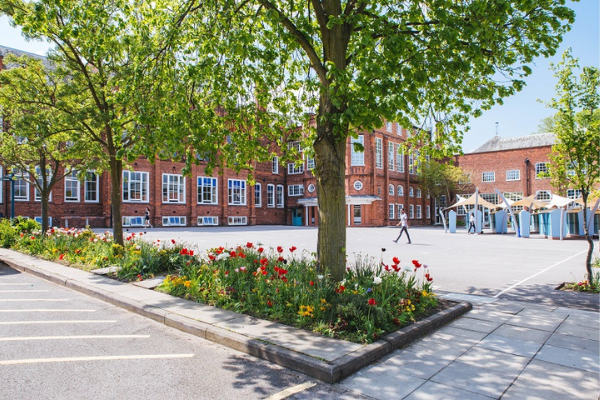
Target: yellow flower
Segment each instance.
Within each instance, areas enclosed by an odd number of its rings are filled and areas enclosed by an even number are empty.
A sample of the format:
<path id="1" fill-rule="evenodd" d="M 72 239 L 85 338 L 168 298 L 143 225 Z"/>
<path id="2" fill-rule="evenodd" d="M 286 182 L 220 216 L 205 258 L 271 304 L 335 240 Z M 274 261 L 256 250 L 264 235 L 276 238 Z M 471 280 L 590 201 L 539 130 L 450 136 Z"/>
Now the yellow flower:
<path id="1" fill-rule="evenodd" d="M 428 295 L 427 291 L 425 290 L 423 290 L 422 293 L 422 297 L 427 297 Z"/>
<path id="2" fill-rule="evenodd" d="M 320 302 L 323 304 L 327 304 L 327 303 L 326 299 L 322 299 L 324 298 L 320 299 Z"/>
<path id="3" fill-rule="evenodd" d="M 185 287 L 189 288 L 191 285 L 191 281 L 188 280 L 184 282 Z"/>

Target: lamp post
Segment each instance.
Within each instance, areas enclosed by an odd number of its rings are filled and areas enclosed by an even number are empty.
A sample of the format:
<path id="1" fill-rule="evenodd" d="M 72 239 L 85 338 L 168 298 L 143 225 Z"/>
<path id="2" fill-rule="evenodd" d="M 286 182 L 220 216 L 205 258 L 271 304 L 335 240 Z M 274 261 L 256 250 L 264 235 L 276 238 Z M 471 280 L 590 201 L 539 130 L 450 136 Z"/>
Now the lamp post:
<path id="1" fill-rule="evenodd" d="M 11 172 L 7 174 L 0 179 L 3 181 L 10 181 L 11 183 L 11 195 L 10 199 L 11 217 L 11 222 L 14 218 L 14 203 L 15 205 L 14 198 L 14 179 L 15 174 Z"/>

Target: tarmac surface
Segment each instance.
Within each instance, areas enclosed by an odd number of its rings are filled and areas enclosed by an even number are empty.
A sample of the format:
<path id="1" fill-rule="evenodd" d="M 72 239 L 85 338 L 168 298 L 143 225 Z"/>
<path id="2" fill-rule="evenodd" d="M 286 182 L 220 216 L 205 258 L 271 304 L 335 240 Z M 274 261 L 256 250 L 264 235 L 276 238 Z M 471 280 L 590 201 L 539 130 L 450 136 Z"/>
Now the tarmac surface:
<path id="1" fill-rule="evenodd" d="M 375 254 L 387 263 L 395 255 L 407 262 L 415 258 L 430 266 L 437 292 L 444 298 L 462 302 L 447 319 L 434 322 L 430 328 L 416 328 L 421 338 L 414 342 L 380 341 L 368 346 L 323 338 L 304 332 L 179 299 L 135 285 L 112 281 L 107 278 L 34 258 L 0 248 L 0 259 L 15 268 L 82 292 L 184 331 L 282 365 L 326 382 L 333 382 L 339 398 L 414 399 L 566 399 L 597 399 L 600 394 L 600 325 L 597 295 L 553 290 L 561 282 L 580 280 L 587 243 L 573 240 L 557 241 L 536 238 L 524 239 L 508 235 L 484 235 L 448 234 L 437 228 L 411 228 L 412 245 L 391 243 L 398 231 L 391 228 L 349 228 L 347 246 L 362 254 Z M 316 230 L 310 228 L 274 227 L 244 227 L 205 229 L 150 229 L 145 237 L 150 240 L 181 240 L 201 250 L 222 245 L 234 246 L 249 241 L 266 246 L 294 246 L 311 253 L 316 243 Z M 324 398 L 320 384 L 285 397 L 292 399 Z M 265 345 L 264 337 L 280 339 Z M 469 312 L 466 301 L 474 308 Z"/>

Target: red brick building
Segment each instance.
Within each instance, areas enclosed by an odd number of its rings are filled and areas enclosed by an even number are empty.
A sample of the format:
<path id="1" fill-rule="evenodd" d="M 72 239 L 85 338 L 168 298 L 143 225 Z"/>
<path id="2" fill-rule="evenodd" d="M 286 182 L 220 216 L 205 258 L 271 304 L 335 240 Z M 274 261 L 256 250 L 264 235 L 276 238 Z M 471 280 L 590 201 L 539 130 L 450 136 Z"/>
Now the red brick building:
<path id="1" fill-rule="evenodd" d="M 184 176 L 180 173 L 184 164 L 157 160 L 154 164 L 142 157 L 130 165 L 131 169 L 123 172 L 123 221 L 125 226 L 143 226 L 146 207 L 150 208 L 152 224 L 158 226 L 261 225 L 263 224 L 313 226 L 318 224 L 316 181 L 312 173 L 315 161 L 305 156 L 302 164 L 280 165 L 279 160 L 255 165 L 255 184 L 250 186 L 244 173 L 237 174 L 228 169 L 221 175 L 207 176 L 202 165 L 192 167 L 191 176 Z M 402 128 L 396 123 L 386 122 L 382 129 L 361 133 L 357 139 L 348 139 L 347 152 L 346 183 L 347 225 L 352 226 L 384 226 L 396 223 L 400 208 L 405 207 L 413 225 L 431 225 L 431 200 L 418 184 L 412 156 L 399 153 L 400 145 L 411 131 Z M 111 222 L 110 187 L 108 173 L 99 175 L 91 170 L 83 181 L 78 180 L 75 173 L 58 182 L 52 192 L 49 209 L 52 225 L 75 227 L 109 227 Z M 41 202 L 35 187 L 25 179 L 14 180 L 15 194 L 14 204 L 15 214 L 31 218 L 41 219 Z M 0 187 L 0 214 L 11 215 L 10 182 L 3 181 Z M 2 62 L 5 53 L 43 58 L 39 56 L 0 46 L 0 71 L 5 68 Z M 353 140 L 359 141 L 364 147 L 364 152 L 354 152 Z M 0 165 L 0 178 L 8 172 Z"/>

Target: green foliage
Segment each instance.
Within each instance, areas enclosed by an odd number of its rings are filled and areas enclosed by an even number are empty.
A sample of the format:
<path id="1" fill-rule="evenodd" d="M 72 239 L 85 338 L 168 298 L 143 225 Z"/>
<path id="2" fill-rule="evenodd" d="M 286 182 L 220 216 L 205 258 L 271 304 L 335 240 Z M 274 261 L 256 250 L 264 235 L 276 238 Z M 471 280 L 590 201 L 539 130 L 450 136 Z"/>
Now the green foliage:
<path id="1" fill-rule="evenodd" d="M 11 223 L 10 219 L 0 219 L 0 246 L 6 248 L 10 248 L 15 242 L 17 238 L 18 234 L 17 230 Z"/>
<path id="2" fill-rule="evenodd" d="M 31 233 L 34 231 L 38 231 L 41 229 L 41 225 L 33 219 L 25 218 L 19 216 L 13 220 L 17 233 Z"/>
<path id="3" fill-rule="evenodd" d="M 434 198 L 438 198 L 444 194 L 448 200 L 452 194 L 458 192 L 466 192 L 461 189 L 463 185 L 461 183 L 469 180 L 469 176 L 460 168 L 449 163 L 444 163 L 432 160 L 419 164 L 418 171 L 418 178 L 423 188 Z"/>
<path id="4" fill-rule="evenodd" d="M 550 156 L 552 162 L 549 171 L 554 186 L 563 192 L 570 188 L 580 190 L 582 196 L 584 221 L 589 218 L 587 207 L 589 195 L 600 182 L 600 69 L 596 67 L 584 67 L 578 79 L 576 72 L 579 68 L 577 60 L 572 57 L 569 49 L 563 55 L 562 61 L 557 65 L 552 66 L 558 81 L 556 88 L 557 97 L 548 102 L 548 106 L 556 110 L 554 118 L 555 124 L 556 143 Z M 585 235 L 589 245 L 586 260 L 586 267 L 589 285 L 591 286 L 593 277 L 591 264 L 594 244 L 589 234 L 587 222 L 584 226 Z"/>

